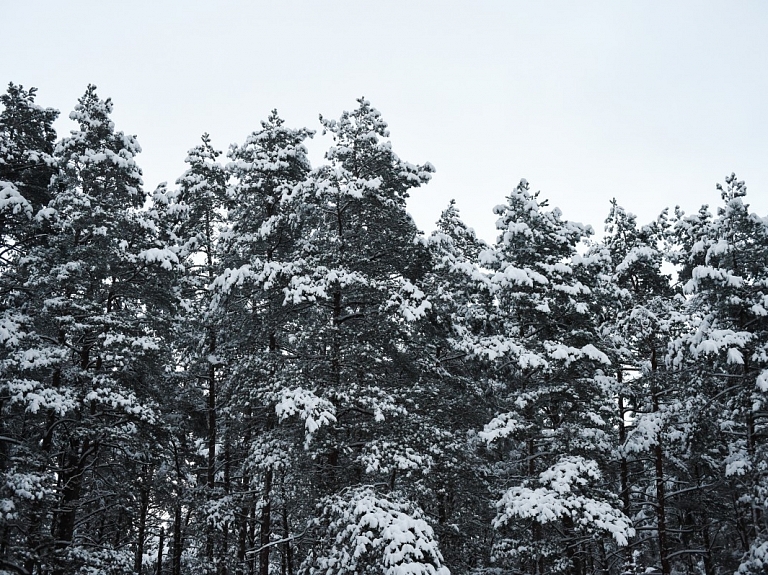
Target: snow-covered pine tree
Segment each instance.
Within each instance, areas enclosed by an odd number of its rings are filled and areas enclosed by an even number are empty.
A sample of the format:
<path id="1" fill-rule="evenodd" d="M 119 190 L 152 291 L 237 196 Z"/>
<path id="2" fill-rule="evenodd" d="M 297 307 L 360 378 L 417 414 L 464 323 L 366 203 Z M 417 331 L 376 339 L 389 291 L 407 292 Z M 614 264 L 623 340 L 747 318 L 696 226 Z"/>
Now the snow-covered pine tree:
<path id="1" fill-rule="evenodd" d="M 43 108 L 35 103 L 36 88 L 25 89 L 10 82 L 6 93 L 0 96 L 0 103 L 4 107 L 0 113 L 0 273 L 23 253 L 27 244 L 33 240 L 31 220 L 41 207 L 47 205 L 49 199 L 48 186 L 54 172 L 52 156 L 56 135 L 53 125 L 59 111 L 49 108 Z"/>
<path id="2" fill-rule="evenodd" d="M 57 145 L 54 155 L 57 171 L 51 189 L 51 202 L 36 215 L 46 236 L 32 248 L 18 265 L 11 305 L 27 314 L 14 346 L 4 358 L 4 390 L 14 414 L 23 414 L 8 460 L 13 472 L 14 537 L 11 560 L 20 562 L 29 573 L 41 570 L 59 575 L 94 569 L 106 573 L 124 573 L 132 568 L 137 547 L 135 526 L 139 514 L 140 469 L 153 452 L 157 404 L 163 400 L 162 373 L 169 360 L 163 339 L 169 318 L 168 270 L 176 264 L 177 256 L 156 243 L 154 224 L 142 209 L 141 173 L 134 160 L 140 149 L 134 138 L 116 130 L 109 116 L 113 104 L 98 97 L 94 86 L 90 86 L 70 116 L 80 127 Z"/>
<path id="3" fill-rule="evenodd" d="M 500 535 L 494 553 L 500 566 L 530 573 L 582 573 L 588 563 L 608 569 L 608 557 L 613 546 L 626 544 L 634 530 L 606 484 L 606 465 L 611 453 L 610 423 L 614 410 L 605 371 L 611 367 L 596 323 L 598 308 L 592 293 L 599 258 L 581 257 L 575 248 L 590 231 L 582 225 L 562 220 L 559 209 L 548 210 L 524 179 L 509 196 L 506 204 L 495 207 L 500 235 L 495 249 L 481 254 L 481 262 L 491 270 L 495 301 L 487 313 L 487 332 L 466 342 L 470 351 L 493 360 L 496 400 L 500 410 L 480 434 L 504 458 L 498 468 L 500 497 L 494 524 Z"/>
<path id="4" fill-rule="evenodd" d="M 52 165 L 52 156 L 56 135 L 53 124 L 59 114 L 58 110 L 42 107 L 35 103 L 37 92 L 36 87 L 25 90 L 23 86 L 10 83 L 6 93 L 0 96 L 0 103 L 4 106 L 0 116 L 0 181 L 12 183 L 18 191 L 30 204 L 34 213 L 47 204 L 50 198 L 48 188 L 51 177 L 55 171 Z"/>
<path id="5" fill-rule="evenodd" d="M 434 358 L 432 366 L 425 366 L 423 371 L 435 380 L 435 387 L 441 391 L 430 404 L 440 416 L 445 435 L 436 446 L 435 453 L 439 453 L 432 471 L 425 479 L 434 500 L 424 506 L 437 519 L 434 527 L 441 544 L 446 564 L 454 575 L 490 567 L 490 542 L 496 536 L 492 527 L 493 509 L 488 504 L 494 494 L 490 477 L 492 472 L 478 446 L 477 431 L 495 414 L 493 402 L 489 401 L 488 362 L 467 353 L 462 345 L 468 334 L 482 334 L 486 318 L 486 313 L 493 301 L 490 278 L 479 262 L 479 255 L 489 247 L 461 219 L 455 200 L 451 202 L 437 221 L 436 230 L 427 238 L 432 260 L 431 267 L 423 282 L 425 292 L 431 303 L 423 329 L 423 344 Z"/>
<path id="6" fill-rule="evenodd" d="M 688 299 L 685 320 L 690 329 L 670 345 L 670 361 L 687 383 L 695 417 L 687 448 L 709 471 L 700 481 L 699 491 L 706 495 L 703 504 L 707 520 L 699 526 L 710 553 L 708 574 L 724 567 L 742 573 L 762 573 L 768 565 L 768 539 L 764 513 L 768 504 L 768 484 L 766 480 L 766 393 L 768 389 L 768 257 L 768 221 L 750 211 L 744 200 L 747 186 L 732 173 L 720 188 L 723 203 L 713 218 L 704 206 L 697 214 L 687 217 L 680 213 L 675 225 L 675 235 L 679 249 L 680 279 Z"/>
<path id="7" fill-rule="evenodd" d="M 669 557 L 674 554 L 683 563 L 698 559 L 692 549 L 703 549 L 691 536 L 685 544 L 669 535 L 685 527 L 676 524 L 682 516 L 674 506 L 680 502 L 676 494 L 689 479 L 684 445 L 681 441 L 687 418 L 681 381 L 667 369 L 664 359 L 668 343 L 680 328 L 680 292 L 673 289 L 670 277 L 661 271 L 665 255 L 666 238 L 669 228 L 666 211 L 648 225 L 638 226 L 635 215 L 627 212 L 613 200 L 605 229 L 606 237 L 591 249 L 591 254 L 603 256 L 606 264 L 600 292 L 604 304 L 602 330 L 612 345 L 610 353 L 615 365 L 615 398 L 617 409 L 615 420 L 618 431 L 616 456 L 619 464 L 618 483 L 623 513 L 632 517 L 640 536 L 627 551 L 626 569 L 630 571 L 652 566 L 668 574 L 671 568 Z"/>
<path id="8" fill-rule="evenodd" d="M 418 479 L 433 466 L 432 448 L 441 430 L 431 421 L 427 402 L 434 393 L 431 383 L 422 381 L 420 363 L 429 351 L 413 345 L 429 305 L 419 283 L 429 265 L 428 252 L 404 206 L 409 190 L 428 181 L 433 167 L 412 165 L 399 159 L 392 150 L 384 120 L 368 101 L 360 98 L 357 110 L 343 113 L 339 121 L 320 118 L 325 130 L 335 139 L 326 156 L 329 164 L 314 170 L 296 194 L 303 232 L 297 248 L 297 266 L 284 293 L 286 302 L 303 309 L 300 328 L 293 330 L 289 342 L 296 376 L 277 407 L 281 420 L 297 415 L 310 438 L 303 457 L 309 464 L 309 500 L 318 503 L 319 511 L 310 528 L 322 546 L 301 548 L 301 573 L 325 573 L 336 557 L 349 557 L 338 569 L 361 573 L 376 569 L 407 569 L 412 573 L 433 573 L 444 569 L 438 552 L 420 556 L 406 552 L 411 544 L 435 546 L 432 531 L 423 527 L 415 502 Z M 367 514 L 363 512 L 356 525 L 347 525 L 340 516 L 357 518 L 355 509 L 363 510 L 369 504 L 389 516 L 404 535 L 388 542 L 375 537 L 355 551 L 346 529 L 364 528 Z"/>
<path id="9" fill-rule="evenodd" d="M 291 129 L 274 110 L 258 131 L 251 134 L 242 145 L 230 147 L 227 169 L 235 180 L 228 192 L 228 227 L 222 237 L 222 271 L 215 281 L 217 311 L 229 318 L 226 339 L 220 355 L 228 367 L 228 408 L 230 416 L 227 433 L 236 443 L 230 446 L 240 484 L 231 488 L 238 492 L 236 509 L 237 546 L 234 554 L 237 569 L 253 569 L 262 575 L 267 575 L 279 548 L 281 561 L 286 567 L 293 564 L 292 526 L 303 519 L 298 509 L 306 506 L 287 503 L 285 494 L 301 488 L 303 461 L 289 458 L 305 439 L 305 420 L 299 426 L 278 425 L 278 421 L 295 414 L 285 403 L 308 400 L 300 407 L 311 417 L 315 406 L 300 386 L 303 379 L 292 348 L 293 334 L 302 331 L 303 306 L 286 297 L 286 290 L 293 276 L 303 269 L 297 246 L 301 207 L 294 199 L 310 168 L 304 141 L 314 133 L 305 129 Z M 284 542 L 278 547 L 272 546 L 273 535 L 280 533 Z M 297 446 L 293 440 L 297 434 L 301 436 Z M 315 431 L 308 423 L 306 433 Z"/>
<path id="10" fill-rule="evenodd" d="M 7 93 L 0 96 L 3 108 L 0 114 L 0 569 L 18 570 L 28 568 L 32 559 L 27 549 L 22 549 L 26 525 L 24 513 L 36 505 L 28 500 L 42 494 L 32 472 L 20 433 L 24 425 L 25 413 L 11 404 L 12 397 L 9 382 L 14 376 L 14 360 L 19 352 L 30 319 L 24 308 L 18 305 L 21 287 L 18 274 L 20 262 L 35 242 L 39 227 L 34 219 L 35 214 L 46 201 L 52 169 L 50 163 L 55 135 L 52 124 L 58 114 L 55 110 L 42 108 L 34 103 L 36 90 L 10 84 Z M 32 482 L 24 486 L 30 477 Z"/>
<path id="11" fill-rule="evenodd" d="M 205 467 L 205 474 L 189 472 L 197 477 L 197 483 L 179 479 L 173 481 L 174 503 L 166 510 L 170 514 L 175 513 L 175 506 L 192 506 L 195 520 L 184 532 L 178 534 L 180 541 L 174 548 L 175 557 L 172 563 L 182 569 L 180 553 L 189 547 L 184 569 L 200 572 L 215 572 L 229 560 L 230 505 L 227 495 L 228 481 L 217 481 L 217 471 L 222 469 L 225 458 L 217 446 L 223 443 L 219 434 L 221 427 L 220 384 L 224 379 L 217 349 L 225 331 L 219 311 L 212 306 L 213 296 L 210 286 L 221 271 L 219 239 L 220 229 L 225 224 L 227 171 L 217 160 L 221 153 L 213 148 L 208 134 L 203 134 L 200 144 L 188 151 L 186 161 L 188 168 L 176 182 L 177 187 L 170 190 L 163 183 L 152 196 L 163 238 L 177 255 L 181 264 L 176 286 L 179 307 L 174 329 L 173 344 L 176 358 L 173 412 L 166 415 L 177 423 L 169 423 L 168 428 L 176 449 L 186 448 L 180 460 Z M 205 452 L 205 464 L 200 461 L 201 443 Z"/>

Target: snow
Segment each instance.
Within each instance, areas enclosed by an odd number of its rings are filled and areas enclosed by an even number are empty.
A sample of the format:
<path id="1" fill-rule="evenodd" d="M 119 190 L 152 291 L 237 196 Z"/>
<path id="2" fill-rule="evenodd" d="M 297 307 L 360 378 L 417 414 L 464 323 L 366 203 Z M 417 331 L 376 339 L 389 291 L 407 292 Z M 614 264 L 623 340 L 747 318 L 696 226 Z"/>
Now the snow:
<path id="1" fill-rule="evenodd" d="M 624 445 L 619 448 L 624 454 L 641 453 L 647 452 L 662 440 L 661 435 L 667 420 L 667 415 L 662 412 L 652 412 L 648 413 L 639 414 L 634 421 L 634 425 L 627 435 Z"/>
<path id="2" fill-rule="evenodd" d="M 730 287 L 734 287 L 738 288 L 744 286 L 744 278 L 734 275 L 731 271 L 706 265 L 702 266 L 695 266 L 692 272 L 692 278 L 689 282 L 691 287 L 686 289 L 691 289 L 699 286 L 702 280 L 708 279 L 712 279 L 725 285 Z"/>
<path id="3" fill-rule="evenodd" d="M 156 420 L 157 415 L 151 407 L 140 402 L 134 393 L 125 391 L 111 387 L 98 387 L 87 394 L 83 398 L 85 402 L 92 402 L 99 403 L 105 406 L 110 406 L 116 410 L 120 410 L 127 414 L 137 416 L 142 420 L 152 423 Z"/>
<path id="4" fill-rule="evenodd" d="M 180 263 L 177 255 L 170 248 L 151 248 L 146 250 L 143 250 L 137 254 L 138 258 L 148 263 L 156 263 L 160 264 L 160 267 L 167 270 L 172 270 Z"/>
<path id="5" fill-rule="evenodd" d="M 727 363 L 732 364 L 743 365 L 744 363 L 743 355 L 738 349 L 734 348 L 729 348 L 727 354 Z"/>
<path id="6" fill-rule="evenodd" d="M 498 416 L 485 425 L 483 430 L 478 434 L 486 443 L 491 444 L 498 439 L 508 437 L 529 429 L 531 426 L 527 423 L 523 423 L 518 420 L 514 413 L 506 413 Z"/>
<path id="7" fill-rule="evenodd" d="M 768 392 L 768 369 L 764 369 L 758 376 L 756 380 L 756 386 L 760 391 L 764 392 Z"/>
<path id="8" fill-rule="evenodd" d="M 520 519 L 532 519 L 541 524 L 551 523 L 567 516 L 572 519 L 574 523 L 587 532 L 604 531 L 610 534 L 619 546 L 627 545 L 629 538 L 634 536 L 635 531 L 629 518 L 606 501 L 593 498 L 580 492 L 589 485 L 601 480 L 601 475 L 596 462 L 577 456 L 566 456 L 540 474 L 538 480 L 541 487 L 532 488 L 525 486 L 514 487 L 506 491 L 497 504 L 498 512 L 492 524 L 498 529 L 511 522 Z"/>
<path id="9" fill-rule="evenodd" d="M 725 477 L 739 476 L 743 476 L 753 468 L 748 454 L 745 449 L 739 449 L 739 450 L 729 455 L 725 460 Z"/>
<path id="10" fill-rule="evenodd" d="M 316 556 L 306 559 L 313 566 L 313 572 L 329 575 L 352 575 L 365 571 L 365 565 L 378 565 L 383 575 L 450 575 L 449 571 L 442 563 L 442 557 L 432 528 L 423 517 L 423 513 L 408 502 L 397 497 L 378 495 L 373 488 L 364 486 L 330 498 L 325 505 L 324 516 L 318 523 L 325 531 L 316 549 Z"/>
<path id="11" fill-rule="evenodd" d="M 566 366 L 581 358 L 587 358 L 609 366 L 611 363 L 607 355 L 599 350 L 593 344 L 588 344 L 580 348 L 576 348 L 562 344 L 556 344 L 545 342 L 545 346 L 548 355 L 551 359 L 563 361 Z"/>
<path id="12" fill-rule="evenodd" d="M 626 272 L 637 262 L 643 260 L 653 261 L 659 255 L 657 251 L 647 246 L 638 246 L 631 249 L 620 263 L 615 267 L 615 274 L 620 275 Z"/>
<path id="13" fill-rule="evenodd" d="M 304 422 L 306 437 L 304 442 L 307 449 L 313 436 L 321 427 L 336 422 L 335 407 L 331 402 L 316 395 L 311 391 L 300 387 L 292 389 L 284 389 L 275 407 L 275 412 L 282 423 L 286 418 L 296 415 Z"/>
<path id="14" fill-rule="evenodd" d="M 18 190 L 15 185 L 10 182 L 0 181 L 0 213 L 7 211 L 13 214 L 24 214 L 27 219 L 31 218 L 33 210 L 31 205 Z"/>
<path id="15" fill-rule="evenodd" d="M 37 381 L 19 378 L 7 382 L 6 386 L 12 402 L 24 405 L 27 412 L 32 413 L 38 413 L 41 409 L 50 410 L 61 416 L 78 407 L 79 403 L 71 390 L 60 390 L 44 387 Z"/>

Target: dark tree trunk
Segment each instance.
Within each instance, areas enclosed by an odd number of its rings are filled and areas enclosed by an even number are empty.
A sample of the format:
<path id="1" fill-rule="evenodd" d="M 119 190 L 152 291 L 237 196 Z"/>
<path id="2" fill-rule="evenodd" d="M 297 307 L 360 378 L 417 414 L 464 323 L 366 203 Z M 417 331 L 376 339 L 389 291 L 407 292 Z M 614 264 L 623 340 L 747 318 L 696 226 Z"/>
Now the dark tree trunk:
<path id="1" fill-rule="evenodd" d="M 284 541 L 283 546 L 283 571 L 284 575 L 293 575 L 293 552 L 290 537 L 290 533 L 287 504 L 287 502 L 284 492 L 283 495 L 282 524 Z"/>
<path id="2" fill-rule="evenodd" d="M 658 436 L 654 450 L 655 483 L 657 504 L 656 509 L 659 553 L 662 575 L 670 575 L 671 571 L 670 563 L 668 557 L 665 491 L 663 463 L 663 450 L 661 444 L 661 438 Z M 659 393 L 656 387 L 656 383 L 654 378 L 652 389 L 652 404 L 653 412 L 659 412 Z M 658 366 L 655 346 L 653 346 L 651 356 L 652 377 L 655 378 Z"/>
<path id="3" fill-rule="evenodd" d="M 271 530 L 271 495 L 273 476 L 273 470 L 269 469 L 265 472 L 264 483 L 264 503 L 261 511 L 260 526 L 260 538 L 259 543 L 260 547 L 259 556 L 259 575 L 269 575 L 270 540 Z"/>
<path id="4" fill-rule="evenodd" d="M 156 575 L 162 575 L 163 567 L 162 562 L 163 558 L 164 546 L 164 536 L 165 534 L 164 529 L 161 525 L 159 533 L 158 551 L 156 567 Z"/>
<path id="5" fill-rule="evenodd" d="M 627 458 L 622 454 L 620 461 L 620 482 L 621 490 L 620 497 L 622 504 L 622 511 L 627 517 L 631 517 L 629 483 L 629 470 Z M 623 446 L 626 440 L 627 434 L 625 420 L 626 410 L 624 402 L 624 398 L 620 393 L 618 397 L 619 419 L 618 423 L 619 437 L 619 445 Z M 632 552 L 632 548 L 629 544 L 624 548 L 625 559 L 625 563 L 624 567 L 625 571 L 630 569 L 633 562 Z M 617 374 L 617 379 L 620 385 L 623 380 L 623 373 L 620 369 Z"/>
<path id="6" fill-rule="evenodd" d="M 75 440 L 70 441 L 70 447 L 64 458 L 64 464 L 62 472 L 62 495 L 54 533 L 56 549 L 60 552 L 71 544 L 73 540 L 78 504 L 82 488 L 84 471 L 91 452 L 90 442 L 87 437 L 81 445 Z M 60 563 L 53 571 L 53 575 L 66 575 L 67 571 Z"/>
<path id="7" fill-rule="evenodd" d="M 245 571 L 247 541 L 248 515 L 247 508 L 244 508 L 239 526 L 237 559 L 236 570 L 237 575 L 244 575 Z"/>
<path id="8" fill-rule="evenodd" d="M 229 526 L 225 523 L 223 529 L 218 568 L 219 575 L 225 575 L 228 573 L 229 553 Z M 225 434 L 224 463 L 224 489 L 226 494 L 229 495 L 231 491 L 231 451 L 228 434 Z"/>
<path id="9" fill-rule="evenodd" d="M 271 547 L 269 546 L 271 535 L 271 513 L 273 474 L 271 467 L 264 474 L 263 503 L 260 520 L 259 555 L 259 575 L 269 575 L 269 562 Z M 269 340 L 268 344 L 272 365 L 271 374 L 273 378 L 277 368 L 277 341 L 275 332 L 273 330 L 269 335 Z M 274 424 L 270 416 L 267 420 L 266 431 L 268 432 L 273 428 Z"/>
<path id="10" fill-rule="evenodd" d="M 251 503 L 245 502 L 241 509 L 238 531 L 238 540 L 236 570 L 236 575 L 244 575 L 246 571 L 249 519 L 250 511 L 252 507 Z M 241 487 L 242 493 L 247 493 L 250 488 L 250 477 L 247 471 L 244 470 Z M 246 429 L 243 445 L 249 445 L 251 436 L 249 425 Z M 246 424 L 247 426 L 250 416 L 249 412 L 246 417 Z"/>
<path id="11" fill-rule="evenodd" d="M 4 403 L 2 399 L 0 399 L 0 472 L 5 471 L 10 452 L 10 443 L 6 440 L 4 438 L 6 434 L 5 429 L 5 423 L 6 419 L 4 415 L 3 416 Z"/>
<path id="12" fill-rule="evenodd" d="M 175 509 L 173 541 L 172 560 L 172 575 L 181 575 L 181 558 L 183 546 L 182 539 L 182 528 L 181 524 L 182 520 L 181 505 L 177 504 Z"/>
<path id="13" fill-rule="evenodd" d="M 255 539 L 256 523 L 256 511 L 255 506 L 251 506 L 250 511 L 249 525 L 248 538 L 248 542 L 252 548 L 255 544 L 256 538 Z M 249 575 L 253 575 L 256 570 L 256 553 L 251 553 L 247 561 Z"/>
<path id="14" fill-rule="evenodd" d="M 709 533 L 709 529 L 706 523 L 706 519 L 702 518 L 703 525 L 702 534 L 704 545 L 706 551 L 703 556 L 703 560 L 705 571 L 705 575 L 716 575 L 715 567 L 712 562 L 711 551 L 711 543 Z"/>
<path id="15" fill-rule="evenodd" d="M 216 337 L 212 330 L 209 332 L 208 387 L 207 407 L 208 415 L 208 436 L 207 479 L 208 497 L 212 499 L 215 486 L 216 442 L 217 437 L 216 428 L 217 419 L 216 408 L 216 391 L 214 354 L 216 350 Z M 213 560 L 214 551 L 213 528 L 209 525 L 207 529 L 206 546 L 206 557 L 209 561 Z"/>
<path id="16" fill-rule="evenodd" d="M 134 565 L 134 572 L 141 573 L 144 549 L 144 544 L 146 529 L 146 524 L 149 502 L 149 488 L 147 484 L 148 479 L 146 469 L 144 481 L 141 487 L 140 499 L 139 522 L 138 527 L 136 551 Z"/>
<path id="17" fill-rule="evenodd" d="M 658 442 L 654 449 L 655 476 L 657 507 L 657 521 L 658 541 L 661 567 L 663 575 L 670 575 L 671 569 L 669 561 L 667 557 L 667 530 L 666 519 L 665 494 L 663 464 L 663 451 L 661 446 Z"/>
<path id="18" fill-rule="evenodd" d="M 566 554 L 571 564 L 571 575 L 583 575 L 584 571 L 584 567 L 583 562 L 578 551 L 577 543 L 566 543 Z M 563 525 L 565 529 L 565 533 L 570 536 L 575 541 L 577 537 L 573 537 L 574 533 L 574 524 L 572 519 L 566 515 L 563 519 Z"/>

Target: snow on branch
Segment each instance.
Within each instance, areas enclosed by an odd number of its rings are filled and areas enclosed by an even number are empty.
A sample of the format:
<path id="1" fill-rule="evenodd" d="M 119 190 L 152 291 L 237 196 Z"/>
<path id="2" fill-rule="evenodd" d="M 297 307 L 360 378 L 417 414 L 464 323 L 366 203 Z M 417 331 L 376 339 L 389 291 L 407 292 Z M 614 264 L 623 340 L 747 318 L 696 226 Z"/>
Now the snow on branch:
<path id="1" fill-rule="evenodd" d="M 323 506 L 321 517 L 314 521 L 321 532 L 320 543 L 315 553 L 306 559 L 300 570 L 301 575 L 350 575 L 354 574 L 411 575 L 451 575 L 444 562 L 432 528 L 425 520 L 422 511 L 403 498 L 390 494 L 386 496 L 377 494 L 371 486 L 357 488 L 329 497 Z"/>
<path id="2" fill-rule="evenodd" d="M 626 545 L 635 532 L 630 519 L 608 502 L 592 497 L 586 493 L 588 487 L 601 479 L 601 473 L 596 462 L 579 456 L 565 456 L 539 475 L 538 482 L 541 486 L 532 489 L 526 486 L 513 487 L 506 492 L 497 504 L 498 513 L 492 525 L 498 529 L 517 519 L 531 519 L 541 524 L 550 523 L 568 517 L 579 527 L 587 532 L 601 531 L 608 532 L 620 547 Z"/>
<path id="3" fill-rule="evenodd" d="M 304 421 L 305 433 L 305 449 L 308 447 L 315 432 L 321 427 L 336 422 L 335 406 L 326 399 L 317 396 L 312 391 L 301 388 L 296 388 L 292 390 L 283 390 L 282 395 L 275 407 L 276 414 L 281 422 L 287 418 L 296 415 Z"/>

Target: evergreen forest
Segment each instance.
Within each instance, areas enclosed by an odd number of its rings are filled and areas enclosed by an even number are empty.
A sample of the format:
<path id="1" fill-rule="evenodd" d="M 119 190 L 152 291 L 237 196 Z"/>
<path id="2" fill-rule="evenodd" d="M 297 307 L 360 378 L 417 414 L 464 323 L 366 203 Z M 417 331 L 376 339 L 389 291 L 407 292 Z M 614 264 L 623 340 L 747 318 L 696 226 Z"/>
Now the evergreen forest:
<path id="1" fill-rule="evenodd" d="M 172 183 L 144 190 L 137 138 L 117 129 L 110 117 L 114 105 L 89 85 L 69 116 L 78 128 L 59 138 L 53 126 L 59 112 L 36 103 L 37 90 L 10 83 L 0 104 L 0 575 L 516 575 L 763 574 L 768 572 L 768 219 L 749 212 L 746 184 L 731 174 L 718 186 L 722 202 L 690 214 L 665 210 L 652 222 L 639 222 L 615 200 L 604 208 L 605 233 L 570 221 L 522 179 L 493 211 L 498 238 L 487 244 L 462 222 L 455 202 L 448 202 L 432 234 L 421 233 L 405 209 L 408 195 L 428 183 L 435 168 L 398 158 L 381 114 L 364 98 L 337 118 L 320 117 L 319 129 L 334 140 L 321 166 L 311 166 L 306 145 L 314 130 L 289 127 L 275 111 L 227 153 L 214 149 L 206 133 L 186 155 L 186 170 Z"/>

